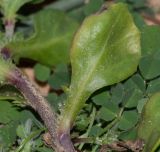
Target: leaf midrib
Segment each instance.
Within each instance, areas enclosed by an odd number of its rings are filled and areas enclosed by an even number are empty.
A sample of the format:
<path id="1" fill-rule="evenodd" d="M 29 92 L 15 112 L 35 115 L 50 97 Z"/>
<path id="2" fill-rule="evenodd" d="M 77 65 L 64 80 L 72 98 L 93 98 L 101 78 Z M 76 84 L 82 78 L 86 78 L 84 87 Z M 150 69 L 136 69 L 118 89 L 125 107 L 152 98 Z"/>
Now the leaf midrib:
<path id="1" fill-rule="evenodd" d="M 88 68 L 91 69 L 86 76 L 82 79 L 84 80 L 81 84 L 79 81 L 78 85 L 82 87 L 78 87 L 81 88 L 77 91 L 77 95 L 76 93 L 69 102 L 74 103 L 74 105 L 70 108 L 75 109 L 76 109 L 75 106 L 80 108 L 78 104 L 79 103 L 80 105 L 80 102 L 82 106 L 85 101 L 82 102 L 81 99 L 82 95 L 83 96 L 85 88 L 86 88 L 86 85 L 89 80 L 93 74 L 95 69 L 96 69 L 97 66 L 105 51 L 105 47 L 106 47 L 111 36 L 114 28 L 118 21 L 119 21 L 121 14 L 120 12 L 116 19 L 114 23 L 111 27 L 110 31 L 106 40 L 101 50 L 102 50 L 98 57 L 97 58 L 97 59 L 93 67 L 94 68 Z M 87 99 L 90 94 L 87 94 L 89 95 L 85 98 Z M 75 100 L 75 102 L 70 101 L 72 100 Z M 70 110 L 71 117 L 73 114 L 72 115 Z M 92 66 L 91 64 L 90 66 Z M 80 84 L 82 85 L 79 85 Z M 72 94 L 72 91 L 71 92 Z"/>

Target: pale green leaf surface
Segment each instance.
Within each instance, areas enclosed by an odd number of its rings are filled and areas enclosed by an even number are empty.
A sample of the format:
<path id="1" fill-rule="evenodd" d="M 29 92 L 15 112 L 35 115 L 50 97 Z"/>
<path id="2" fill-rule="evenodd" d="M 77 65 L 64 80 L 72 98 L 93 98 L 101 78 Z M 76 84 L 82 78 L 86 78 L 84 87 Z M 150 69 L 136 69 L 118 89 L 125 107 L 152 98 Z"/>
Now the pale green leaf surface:
<path id="1" fill-rule="evenodd" d="M 146 104 L 143 110 L 142 119 L 140 122 L 138 130 L 138 137 L 144 140 L 146 145 L 144 151 L 145 152 L 151 152 L 157 142 L 160 138 L 160 121 L 160 93 L 157 93 L 153 95 Z"/>
<path id="2" fill-rule="evenodd" d="M 40 12 L 33 16 L 35 33 L 29 38 L 21 41 L 16 41 L 12 43 L 8 46 L 13 52 L 13 54 L 16 60 L 17 60 L 22 57 L 25 58 L 29 58 L 39 62 L 43 64 L 50 65 L 50 66 L 61 63 L 65 63 L 69 62 L 69 50 L 71 41 L 74 33 L 77 28 L 77 22 L 65 15 L 63 12 L 55 10 L 45 10 Z"/>
<path id="3" fill-rule="evenodd" d="M 69 121 L 75 119 L 77 112 L 83 107 L 84 103 L 87 99 L 94 91 L 103 87 L 109 85 L 122 81 L 135 72 L 139 61 L 140 55 L 140 35 L 138 30 L 134 24 L 133 20 L 127 8 L 124 4 L 119 3 L 114 5 L 108 10 L 91 16 L 85 19 L 81 27 L 74 38 L 73 43 L 71 50 L 72 77 L 69 93 L 67 106 L 65 108 L 67 118 L 63 117 L 66 122 L 66 126 L 68 126 Z"/>

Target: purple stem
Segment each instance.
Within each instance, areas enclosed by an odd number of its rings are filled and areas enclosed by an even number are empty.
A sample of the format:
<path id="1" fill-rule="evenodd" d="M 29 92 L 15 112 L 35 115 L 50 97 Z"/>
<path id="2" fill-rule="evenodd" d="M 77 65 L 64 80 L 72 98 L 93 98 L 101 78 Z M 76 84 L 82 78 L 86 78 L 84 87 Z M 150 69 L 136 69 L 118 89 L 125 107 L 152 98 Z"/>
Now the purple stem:
<path id="1" fill-rule="evenodd" d="M 5 20 L 4 23 L 5 27 L 5 31 L 6 37 L 10 40 L 11 40 L 14 33 L 15 23 L 15 21 L 13 20 Z"/>
<path id="2" fill-rule="evenodd" d="M 27 101 L 27 104 L 31 106 L 40 116 L 44 122 L 52 138 L 52 147 L 54 147 L 57 152 L 63 152 L 62 146 L 60 145 L 57 134 L 56 133 L 57 124 L 56 119 L 56 114 L 51 107 L 51 106 L 40 93 L 38 90 L 28 79 L 18 68 L 15 68 L 14 70 L 10 72 L 9 76 L 7 77 L 7 81 L 12 85 L 13 85 L 18 89 L 19 89 L 24 96 Z"/>

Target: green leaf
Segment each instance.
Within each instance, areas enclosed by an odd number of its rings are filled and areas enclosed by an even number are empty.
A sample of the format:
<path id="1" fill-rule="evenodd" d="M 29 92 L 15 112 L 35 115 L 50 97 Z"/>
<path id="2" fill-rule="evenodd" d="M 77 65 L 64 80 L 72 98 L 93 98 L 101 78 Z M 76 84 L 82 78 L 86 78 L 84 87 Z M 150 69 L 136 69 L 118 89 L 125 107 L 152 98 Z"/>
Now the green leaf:
<path id="1" fill-rule="evenodd" d="M 25 58 L 29 58 L 37 61 L 43 64 L 50 65 L 50 66 L 61 63 L 65 63 L 69 62 L 69 50 L 71 41 L 74 33 L 77 28 L 77 22 L 67 16 L 63 12 L 56 10 L 44 10 L 40 12 L 34 15 L 33 14 L 34 26 L 35 31 L 33 34 L 30 38 L 20 41 L 15 41 L 8 45 L 8 46 L 13 52 L 13 54 L 16 60 L 17 60 L 22 57 Z"/>
<path id="2" fill-rule="evenodd" d="M 11 145 L 15 142 L 16 138 L 16 126 L 18 125 L 17 121 L 13 121 L 8 124 L 0 127 L 0 145 L 1 145 L 6 148 L 8 148 L 6 149 L 10 148 Z"/>
<path id="3" fill-rule="evenodd" d="M 49 77 L 48 82 L 51 86 L 53 88 L 57 90 L 60 89 L 62 89 L 63 86 L 68 86 L 68 85 L 70 81 L 70 77 L 67 65 L 61 64 L 59 65 L 57 65 L 55 69 L 53 74 Z"/>
<path id="4" fill-rule="evenodd" d="M 17 134 L 18 137 L 22 139 L 26 137 L 24 125 L 19 125 L 16 130 Z"/>
<path id="5" fill-rule="evenodd" d="M 133 129 L 123 132 L 121 132 L 118 138 L 122 140 L 133 140 L 131 141 L 136 140 L 137 135 L 137 131 L 134 127 Z"/>
<path id="6" fill-rule="evenodd" d="M 36 79 L 43 82 L 47 81 L 49 77 L 50 73 L 51 72 L 49 68 L 45 66 L 40 64 L 36 64 L 34 68 L 35 74 Z"/>
<path id="7" fill-rule="evenodd" d="M 86 16 L 90 16 L 89 15 L 94 13 L 98 11 L 104 2 L 104 0 L 90 0 L 89 3 L 86 4 L 84 8 L 84 13 Z"/>
<path id="8" fill-rule="evenodd" d="M 76 122 L 76 127 L 79 131 L 83 131 L 86 130 L 87 126 L 89 125 L 90 121 L 89 117 L 85 114 L 81 114 L 81 115 L 77 117 Z"/>
<path id="9" fill-rule="evenodd" d="M 138 121 L 138 115 L 136 111 L 125 111 L 122 115 L 122 116 L 118 124 L 119 129 L 123 130 L 127 130 L 133 128 L 136 124 Z"/>
<path id="10" fill-rule="evenodd" d="M 160 51 L 160 42 L 159 44 L 160 36 L 160 26 L 155 25 L 153 26 L 145 26 L 142 31 L 142 38 L 141 42 L 142 46 L 142 55 L 152 54 L 151 53 L 153 52 Z"/>
<path id="11" fill-rule="evenodd" d="M 117 104 L 121 103 L 125 94 L 124 86 L 120 83 L 117 84 L 117 85 L 111 88 L 111 94 L 112 94 L 111 98 L 111 102 L 117 103 Z"/>
<path id="12" fill-rule="evenodd" d="M 16 13 L 20 8 L 22 6 L 26 3 L 30 2 L 31 1 L 33 0 L 1 0 L 0 3 L 1 10 L 3 14 L 6 19 L 14 19 L 16 15 Z"/>
<path id="13" fill-rule="evenodd" d="M 142 113 L 143 108 L 146 103 L 148 100 L 148 98 L 142 98 L 142 99 L 138 101 L 138 103 L 137 107 L 138 113 Z"/>
<path id="14" fill-rule="evenodd" d="M 85 102 L 94 91 L 103 87 L 122 81 L 128 77 L 136 71 L 140 56 L 140 37 L 139 32 L 135 25 L 131 16 L 127 8 L 124 4 L 114 4 L 109 10 L 91 16 L 85 19 L 81 27 L 75 36 L 72 47 L 71 52 L 72 76 L 71 85 L 69 89 L 68 96 L 68 101 L 65 106 L 62 123 L 65 128 L 69 127 L 73 120 L 75 119 L 76 115 L 83 106 Z"/>
<path id="15" fill-rule="evenodd" d="M 90 136 L 98 137 L 100 135 L 102 135 L 100 134 L 104 131 L 103 130 L 100 126 L 94 125 L 91 129 L 89 133 L 89 137 Z"/>
<path id="16" fill-rule="evenodd" d="M 153 152 L 155 149 L 155 147 L 157 143 L 160 139 L 160 121 L 160 93 L 157 93 L 153 95 L 146 104 L 143 110 L 142 119 L 140 122 L 138 129 L 138 138 L 140 138 L 144 140 L 145 141 L 145 145 L 144 152 Z M 159 145 L 159 144 L 157 145 L 158 147 Z"/>
<path id="17" fill-rule="evenodd" d="M 134 11 L 135 12 L 132 12 L 133 17 L 136 25 L 141 31 L 146 24 L 143 18 L 140 14 L 141 13 L 138 13 Z"/>
<path id="18" fill-rule="evenodd" d="M 145 91 L 146 87 L 146 83 L 144 79 L 138 74 L 136 74 L 134 75 L 125 82 L 124 85 L 125 90 L 127 91 L 131 90 L 136 89 L 142 92 L 143 94 Z"/>
<path id="19" fill-rule="evenodd" d="M 0 119 L 0 123 L 4 124 L 8 123 L 12 120 L 18 119 L 19 117 L 19 113 L 16 109 L 12 104 L 6 101 L 0 101 L 0 115 L 1 113 Z M 6 110 L 8 111 L 10 112 L 6 112 Z"/>
<path id="20" fill-rule="evenodd" d="M 109 102 L 111 97 L 110 96 L 109 92 L 104 91 L 104 92 L 101 93 L 97 95 L 92 98 L 93 102 L 97 105 L 103 106 L 107 107 L 107 102 Z"/>
<path id="21" fill-rule="evenodd" d="M 63 103 L 59 101 L 61 100 L 59 100 L 57 94 L 53 93 L 49 93 L 47 97 L 47 101 L 49 101 L 49 102 L 54 108 L 54 110 L 58 111 L 60 107 L 59 108 L 59 104 L 61 104 Z"/>
<path id="22" fill-rule="evenodd" d="M 153 80 L 148 83 L 148 87 L 147 88 L 146 93 L 151 94 L 158 92 L 160 92 L 160 78 L 156 78 L 158 79 Z"/>
<path id="23" fill-rule="evenodd" d="M 10 85 L 5 85 L 5 84 L 1 86 L 0 89 L 0 100 L 4 101 L 2 100 L 9 101 L 13 101 L 11 102 L 15 104 L 13 105 L 20 106 L 26 106 L 26 104 L 25 100 L 23 96 L 15 87 Z"/>
<path id="24" fill-rule="evenodd" d="M 139 90 L 136 89 L 132 90 L 131 90 L 127 92 L 123 100 L 123 103 L 126 108 L 130 108 L 137 107 L 139 100 L 143 97 L 143 93 Z"/>
<path id="25" fill-rule="evenodd" d="M 145 79 L 152 79 L 160 75 L 160 67 L 159 69 L 160 61 L 160 51 L 156 51 L 158 52 L 155 52 L 151 54 L 145 56 L 144 55 L 140 61 L 139 66 L 140 71 L 142 75 Z"/>
<path id="26" fill-rule="evenodd" d="M 107 102 L 108 107 L 107 105 L 107 107 L 103 107 L 100 109 L 98 114 L 97 117 L 106 121 L 110 121 L 114 119 L 116 117 L 117 117 L 119 110 L 118 106 L 112 102 Z"/>
<path id="27" fill-rule="evenodd" d="M 15 143 L 16 139 L 16 130 L 19 124 L 25 122 L 28 118 L 32 119 L 35 124 L 39 127 L 40 127 L 40 122 L 38 122 L 32 113 L 26 110 L 21 111 L 14 106 L 10 103 L 6 101 L 0 101 L 0 146 L 4 146 L 2 147 L 7 148 L 7 152 L 9 147 Z"/>

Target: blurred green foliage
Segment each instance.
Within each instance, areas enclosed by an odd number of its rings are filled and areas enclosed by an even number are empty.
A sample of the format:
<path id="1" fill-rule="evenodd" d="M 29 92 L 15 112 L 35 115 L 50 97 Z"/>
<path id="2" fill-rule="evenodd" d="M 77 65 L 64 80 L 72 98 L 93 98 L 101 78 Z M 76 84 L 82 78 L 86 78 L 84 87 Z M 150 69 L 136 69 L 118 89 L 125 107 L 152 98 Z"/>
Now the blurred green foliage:
<path id="1" fill-rule="evenodd" d="M 135 22 L 141 33 L 141 48 L 142 54 L 137 71 L 130 77 L 121 82 L 101 89 L 95 92 L 87 101 L 84 108 L 80 112 L 76 120 L 72 133 L 73 137 L 85 136 L 90 141 L 82 145 L 76 145 L 82 151 L 97 151 L 103 143 L 112 143 L 121 140 L 133 140 L 140 137 L 146 141 L 145 152 L 150 151 L 154 151 L 159 145 L 160 132 L 159 129 L 159 113 L 160 109 L 159 105 L 160 77 L 160 72 L 159 68 L 160 62 L 160 29 L 159 25 L 155 26 L 147 26 L 139 12 L 146 11 L 150 11 L 146 6 L 146 0 L 118 0 L 115 2 L 124 2 L 128 7 L 133 17 Z M 6 15 L 6 18 L 16 18 L 18 22 L 12 41 L 8 42 L 1 33 L 0 47 L 5 46 L 12 50 L 12 55 L 17 64 L 24 59 L 30 59 L 36 61 L 34 68 L 35 73 L 35 77 L 39 82 L 46 83 L 52 88 L 46 97 L 57 112 L 60 112 L 66 98 L 66 94 L 70 83 L 71 73 L 69 54 L 70 47 L 75 33 L 85 17 L 97 12 L 106 1 L 107 6 L 111 5 L 107 1 L 103 0 L 91 0 L 86 3 L 79 0 L 76 3 L 71 0 L 59 0 L 48 5 L 40 9 L 40 11 L 29 10 L 31 15 L 25 16 L 19 12 L 16 14 L 20 7 L 27 3 L 26 7 L 33 6 L 40 6 L 36 3 L 42 4 L 42 1 L 36 0 L 15 1 L 12 9 L 8 9 L 13 0 L 7 2 L 4 0 L 0 2 L 1 12 Z M 10 88 L 11 86 L 6 87 L 2 86 L 0 90 L 0 151 L 26 151 L 51 152 L 51 149 L 44 144 L 42 138 L 42 134 L 44 127 L 39 117 L 30 109 L 25 107 L 23 95 L 14 88 Z M 95 110 L 96 115 L 93 115 L 94 123 L 90 118 L 91 113 Z M 149 121 L 152 121 L 152 125 L 148 124 Z M 3 22 L 1 20 L 1 28 Z"/>

